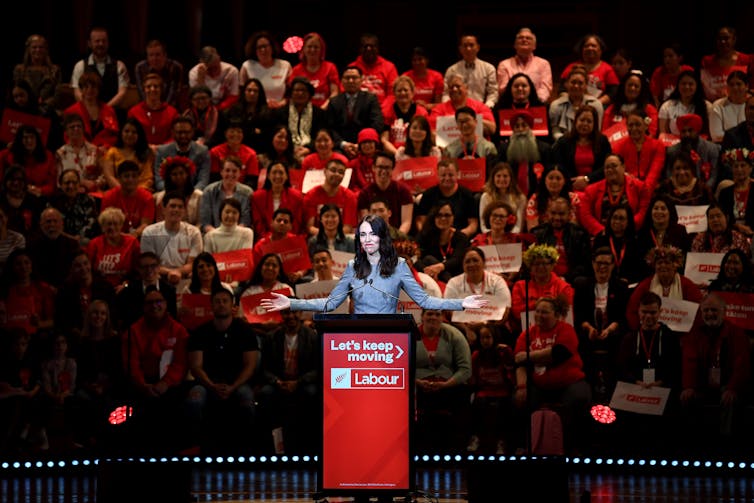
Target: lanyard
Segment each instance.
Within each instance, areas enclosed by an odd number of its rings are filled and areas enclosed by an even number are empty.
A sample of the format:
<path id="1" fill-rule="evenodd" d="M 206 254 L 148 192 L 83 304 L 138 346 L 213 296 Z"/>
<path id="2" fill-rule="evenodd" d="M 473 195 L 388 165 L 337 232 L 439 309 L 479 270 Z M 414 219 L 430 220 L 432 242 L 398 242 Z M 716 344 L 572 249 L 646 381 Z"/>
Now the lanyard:
<path id="1" fill-rule="evenodd" d="M 646 340 L 644 336 L 644 332 L 640 327 L 639 332 L 640 339 L 642 346 L 647 362 L 648 367 L 651 367 L 651 362 L 652 352 L 654 344 L 656 337 L 660 331 L 660 329 L 654 331 L 649 347 L 647 348 Z"/>
<path id="2" fill-rule="evenodd" d="M 610 243 L 611 250 L 615 260 L 617 268 L 620 268 L 623 259 L 625 254 L 626 248 L 626 244 L 624 243 L 621 248 L 620 255 L 617 254 L 612 235 L 609 239 Z"/>

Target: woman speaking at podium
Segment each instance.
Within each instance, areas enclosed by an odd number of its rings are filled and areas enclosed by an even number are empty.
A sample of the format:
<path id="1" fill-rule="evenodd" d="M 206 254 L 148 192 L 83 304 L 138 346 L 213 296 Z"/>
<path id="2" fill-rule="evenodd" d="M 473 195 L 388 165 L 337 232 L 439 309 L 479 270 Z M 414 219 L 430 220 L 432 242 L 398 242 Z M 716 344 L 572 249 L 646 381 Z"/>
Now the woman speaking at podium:
<path id="1" fill-rule="evenodd" d="M 328 312 L 335 309 L 351 294 L 355 314 L 395 314 L 401 288 L 422 308 L 433 310 L 457 310 L 483 308 L 489 304 L 481 295 L 471 295 L 461 299 L 443 299 L 428 295 L 416 281 L 413 274 L 403 258 L 398 256 L 390 238 L 387 225 L 381 217 L 374 215 L 368 215 L 362 219 L 355 237 L 356 256 L 349 262 L 339 282 L 327 298 L 311 299 L 306 300 L 292 299 L 280 294 L 272 293 L 273 299 L 263 299 L 260 304 L 269 311 L 277 311 L 286 309 Z"/>

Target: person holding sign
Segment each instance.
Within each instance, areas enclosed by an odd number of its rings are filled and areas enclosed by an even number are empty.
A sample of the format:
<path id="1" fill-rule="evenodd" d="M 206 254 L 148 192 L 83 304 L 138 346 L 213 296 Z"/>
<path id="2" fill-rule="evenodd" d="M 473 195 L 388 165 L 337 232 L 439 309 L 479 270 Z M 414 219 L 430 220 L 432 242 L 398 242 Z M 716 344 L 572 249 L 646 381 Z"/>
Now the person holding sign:
<path id="1" fill-rule="evenodd" d="M 736 248 L 731 248 L 724 256 L 721 262 L 718 276 L 710 284 L 708 288 L 708 292 L 715 292 L 754 293 L 754 274 L 752 271 L 752 263 L 744 252 Z"/>
<path id="2" fill-rule="evenodd" d="M 497 275 L 485 270 L 485 256 L 483 251 L 475 246 L 467 249 L 463 256 L 463 273 L 453 277 L 448 281 L 443 297 L 447 299 L 456 298 L 462 298 L 471 294 L 478 294 L 491 296 L 495 299 L 495 303 L 508 307 L 511 303 L 511 295 L 507 284 L 504 279 Z M 469 345 L 474 348 L 478 348 L 478 335 L 481 328 L 488 324 L 499 324 L 505 322 L 505 314 L 501 320 L 490 320 L 486 323 L 460 323 L 454 324 L 465 333 Z"/>
<path id="3" fill-rule="evenodd" d="M 222 281 L 220 272 L 215 259 L 210 253 L 204 251 L 195 258 L 192 264 L 192 269 L 191 280 L 180 293 L 188 293 L 210 295 L 218 289 L 223 288 L 233 293 L 233 289 L 230 284 Z"/>
<path id="4" fill-rule="evenodd" d="M 683 263 L 684 256 L 681 250 L 673 246 L 664 245 L 650 250 L 646 261 L 654 266 L 654 274 L 640 282 L 634 290 L 628 302 L 626 315 L 629 328 L 636 329 L 639 325 L 638 307 L 644 293 L 650 291 L 662 297 L 699 303 L 702 299 L 702 294 L 698 287 L 690 280 L 677 272 Z"/>
<path id="5" fill-rule="evenodd" d="M 397 148 L 395 156 L 396 162 L 402 161 L 410 158 L 433 157 L 439 160 L 442 155 L 441 149 L 435 145 L 433 134 L 428 119 L 423 116 L 415 116 L 410 119 L 407 133 L 408 137 L 404 145 Z"/>
<path id="6" fill-rule="evenodd" d="M 732 249 L 737 249 L 743 252 L 747 257 L 748 262 L 751 256 L 751 246 L 748 239 L 741 233 L 734 229 L 722 207 L 715 203 L 709 205 L 706 211 L 707 223 L 707 231 L 696 234 L 691 244 L 691 252 L 710 253 L 726 253 Z"/>
<path id="7" fill-rule="evenodd" d="M 497 149 L 493 143 L 482 137 L 478 137 L 476 133 L 477 125 L 477 119 L 475 111 L 469 107 L 465 106 L 455 110 L 455 114 L 456 124 L 460 133 L 460 137 L 452 141 L 445 147 L 444 154 L 449 157 L 461 159 L 476 159 L 481 158 L 490 159 L 498 156 Z"/>
<path id="8" fill-rule="evenodd" d="M 662 387 L 671 389 L 671 398 L 664 411 L 665 417 L 654 417 L 625 412 L 620 419 L 624 427 L 621 433 L 632 440 L 632 444 L 641 444 L 644 448 L 640 451 L 646 454 L 648 450 L 655 449 L 661 445 L 666 445 L 671 432 L 669 428 L 674 427 L 674 421 L 669 421 L 667 417 L 672 414 L 680 384 L 682 355 L 679 335 L 659 320 L 663 300 L 659 295 L 651 291 L 642 290 L 636 300 L 629 303 L 627 314 L 636 320 L 636 324 L 622 338 L 617 360 L 618 380 L 648 388 Z"/>
<path id="9" fill-rule="evenodd" d="M 590 387 L 586 381 L 581 357 L 578 351 L 578 338 L 573 326 L 564 321 L 572 300 L 559 297 L 543 296 L 537 300 L 534 306 L 534 324 L 528 332 L 526 330 L 520 334 L 515 344 L 514 359 L 516 366 L 516 388 L 514 399 L 516 406 L 523 407 L 529 399 L 533 410 L 537 410 L 544 403 L 563 403 L 562 417 L 566 433 L 564 437 L 569 450 L 577 449 L 585 438 L 585 427 L 588 423 L 588 412 L 591 399 Z"/>
<path id="10" fill-rule="evenodd" d="M 687 432 L 696 435 L 700 432 L 715 433 L 713 446 L 720 446 L 720 439 L 723 447 L 733 447 L 742 440 L 740 429 L 745 398 L 751 383 L 749 339 L 743 329 L 736 326 L 725 318 L 726 303 L 722 298 L 711 293 L 700 303 L 701 322 L 697 322 L 682 344 L 682 391 L 680 397 L 683 415 L 687 421 Z M 703 412 L 705 407 L 715 407 L 718 414 L 711 417 Z M 701 438 L 711 438 L 708 434 Z"/>
<path id="11" fill-rule="evenodd" d="M 327 298 L 300 300 L 273 293 L 271 299 L 263 299 L 259 304 L 269 311 L 278 311 L 289 308 L 293 310 L 331 311 L 344 302 L 348 294 L 352 294 L 355 314 L 372 313 L 395 314 L 401 287 L 421 308 L 435 310 L 459 310 L 486 307 L 488 303 L 478 295 L 471 295 L 463 299 L 443 299 L 429 296 L 417 282 L 406 261 L 398 256 L 388 232 L 387 224 L 379 216 L 367 215 L 360 224 L 356 236 L 356 257 L 349 262 L 339 283 Z"/>

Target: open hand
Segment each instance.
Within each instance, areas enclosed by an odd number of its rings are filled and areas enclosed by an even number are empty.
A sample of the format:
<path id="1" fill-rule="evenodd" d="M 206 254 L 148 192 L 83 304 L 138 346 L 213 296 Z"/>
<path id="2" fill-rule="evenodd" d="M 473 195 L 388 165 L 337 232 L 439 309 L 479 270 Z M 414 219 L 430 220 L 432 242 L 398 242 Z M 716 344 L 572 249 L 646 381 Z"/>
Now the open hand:
<path id="1" fill-rule="evenodd" d="M 486 307 L 489 305 L 489 301 L 482 298 L 482 295 L 471 295 L 463 298 L 462 306 L 466 309 L 477 309 Z"/>
<path id="2" fill-rule="evenodd" d="M 279 311 L 290 308 L 290 300 L 287 296 L 272 292 L 269 293 L 274 297 L 270 299 L 262 299 L 260 302 L 260 306 L 264 308 L 269 312 L 275 311 Z"/>

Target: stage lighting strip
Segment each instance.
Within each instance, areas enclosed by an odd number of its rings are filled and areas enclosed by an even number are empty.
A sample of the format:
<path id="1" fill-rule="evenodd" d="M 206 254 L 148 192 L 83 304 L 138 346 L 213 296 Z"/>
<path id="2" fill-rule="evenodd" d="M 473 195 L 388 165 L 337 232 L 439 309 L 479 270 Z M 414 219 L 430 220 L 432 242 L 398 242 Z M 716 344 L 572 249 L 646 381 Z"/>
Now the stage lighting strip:
<path id="1" fill-rule="evenodd" d="M 285 464 L 309 464 L 318 462 L 318 456 L 300 456 L 273 455 L 269 456 L 212 456 L 134 457 L 120 458 L 19 461 L 0 461 L 0 470 L 7 472 L 34 470 L 52 470 L 68 468 L 79 468 L 84 469 L 95 467 L 101 463 L 181 463 L 202 464 L 206 466 L 258 464 L 271 466 Z M 642 469 L 647 468 L 658 469 L 749 470 L 754 470 L 754 462 L 709 460 L 647 459 L 592 457 L 565 457 L 565 463 L 575 468 L 617 467 Z M 416 464 L 450 464 L 454 468 L 458 468 L 458 463 L 472 464 L 479 463 L 497 463 L 501 464 L 561 459 L 552 457 L 485 455 L 422 455 L 413 457 Z"/>

